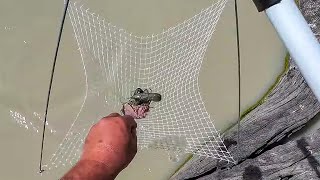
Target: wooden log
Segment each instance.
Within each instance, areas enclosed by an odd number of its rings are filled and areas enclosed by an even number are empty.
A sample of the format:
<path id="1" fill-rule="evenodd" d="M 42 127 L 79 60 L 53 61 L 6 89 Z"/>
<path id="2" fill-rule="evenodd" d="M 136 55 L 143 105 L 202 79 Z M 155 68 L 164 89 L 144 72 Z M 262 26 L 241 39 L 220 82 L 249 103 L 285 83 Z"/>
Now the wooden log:
<path id="1" fill-rule="evenodd" d="M 240 164 L 229 169 L 218 170 L 208 175 L 204 176 L 198 179 L 241 179 L 248 180 L 269 179 L 281 179 L 288 178 L 309 180 L 310 179 L 319 179 L 320 171 L 320 152 L 320 130 L 317 130 L 317 132 L 311 136 L 306 138 L 302 138 L 296 141 L 291 141 L 283 145 L 280 145 L 266 152 L 255 158 L 246 160 L 241 163 Z"/>
<path id="2" fill-rule="evenodd" d="M 320 105 L 305 81 L 294 62 L 290 58 L 288 70 L 282 76 L 279 82 L 266 98 L 265 102 L 253 110 L 242 119 L 241 124 L 239 144 L 237 141 L 237 125 L 230 129 L 223 135 L 225 144 L 231 153 L 238 161 L 237 165 L 226 164 L 217 160 L 209 158 L 193 156 L 171 179 L 262 179 L 281 179 L 281 177 L 290 177 L 294 179 L 310 179 L 315 178 L 319 175 L 310 161 L 319 164 L 315 159 L 319 156 L 312 156 L 304 154 L 303 144 L 313 147 L 312 151 L 319 151 L 320 141 L 316 138 L 320 133 L 318 130 L 316 135 L 296 142 L 290 142 L 281 146 L 278 142 L 294 133 L 307 124 L 320 110 Z M 302 12 L 312 29 L 319 39 L 320 35 L 320 0 L 300 0 L 300 7 Z M 251 173 L 257 175 L 257 177 L 252 177 Z M 265 151 L 271 148 L 273 148 L 269 151 Z"/>

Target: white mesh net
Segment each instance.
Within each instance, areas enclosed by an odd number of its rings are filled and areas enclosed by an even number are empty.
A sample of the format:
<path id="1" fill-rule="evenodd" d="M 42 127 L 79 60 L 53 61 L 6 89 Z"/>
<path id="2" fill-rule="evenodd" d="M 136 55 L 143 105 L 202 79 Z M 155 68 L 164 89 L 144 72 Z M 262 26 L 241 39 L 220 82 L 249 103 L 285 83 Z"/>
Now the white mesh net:
<path id="1" fill-rule="evenodd" d="M 86 80 L 86 96 L 80 111 L 77 117 L 72 124 L 67 134 L 47 165 L 49 169 L 67 163 L 75 163 L 81 152 L 81 147 L 85 137 L 92 124 L 107 113 L 120 110 L 124 101 L 131 96 L 131 92 L 138 88 L 151 88 L 153 92 L 160 93 L 163 97 L 161 102 L 152 104 L 153 108 L 145 119 L 137 120 L 138 126 L 137 132 L 139 148 L 160 148 L 179 153 L 192 153 L 197 155 L 210 157 L 234 163 L 234 160 L 224 145 L 219 134 L 215 128 L 212 120 L 207 112 L 201 97 L 199 87 L 199 72 L 205 52 L 221 13 L 227 0 L 216 0 L 212 5 L 189 19 L 156 35 L 138 37 L 112 25 L 99 16 L 85 9 L 77 3 L 70 3 L 68 12 L 82 59 Z"/>

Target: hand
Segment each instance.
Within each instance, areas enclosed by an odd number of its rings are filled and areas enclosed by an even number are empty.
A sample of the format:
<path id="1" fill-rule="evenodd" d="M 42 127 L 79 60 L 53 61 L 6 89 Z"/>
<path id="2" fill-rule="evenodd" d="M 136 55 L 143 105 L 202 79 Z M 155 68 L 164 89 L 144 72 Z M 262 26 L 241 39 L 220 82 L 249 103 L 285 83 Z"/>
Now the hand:
<path id="1" fill-rule="evenodd" d="M 86 160 L 99 162 L 105 165 L 110 173 L 111 173 L 115 176 L 122 170 L 127 167 L 134 157 L 137 151 L 137 142 L 136 129 L 137 125 L 134 119 L 130 116 L 121 116 L 117 113 L 113 113 L 108 116 L 102 119 L 91 128 L 87 137 L 84 144 L 83 151 L 80 161 L 86 161 Z"/>

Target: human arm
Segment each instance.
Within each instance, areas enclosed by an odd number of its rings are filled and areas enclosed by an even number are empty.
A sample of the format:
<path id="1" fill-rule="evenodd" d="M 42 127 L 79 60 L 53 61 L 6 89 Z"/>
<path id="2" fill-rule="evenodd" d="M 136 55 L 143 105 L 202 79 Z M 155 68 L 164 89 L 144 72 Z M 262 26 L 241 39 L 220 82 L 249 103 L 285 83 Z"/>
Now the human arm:
<path id="1" fill-rule="evenodd" d="M 98 180 L 112 180 L 131 162 L 137 151 L 137 143 L 136 130 L 137 124 L 131 116 L 121 116 L 117 113 L 113 113 L 106 117 L 101 119 L 97 124 L 93 125 L 88 134 L 83 148 L 83 152 L 78 163 L 67 173 L 63 176 L 62 180 L 87 180 L 91 179 Z"/>

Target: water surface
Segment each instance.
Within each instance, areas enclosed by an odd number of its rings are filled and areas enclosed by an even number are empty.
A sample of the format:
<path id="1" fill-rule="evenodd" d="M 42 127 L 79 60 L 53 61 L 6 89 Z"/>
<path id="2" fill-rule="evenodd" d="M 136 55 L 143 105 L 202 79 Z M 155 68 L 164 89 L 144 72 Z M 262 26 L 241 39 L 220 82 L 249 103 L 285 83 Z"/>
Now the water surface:
<path id="1" fill-rule="evenodd" d="M 0 177 L 4 179 L 38 179 L 42 178 L 37 173 L 38 169 L 42 123 L 53 55 L 63 7 L 62 2 L 45 0 L 41 1 L 32 0 L 30 1 L 8 1 L 0 3 L 0 59 L 2 66 L 0 66 L 0 111 L 2 119 L 0 123 L 0 136 L 2 143 L 2 148 L 0 168 Z M 227 5 L 222 15 L 204 60 L 200 77 L 200 86 L 202 95 L 208 111 L 213 118 L 217 129 L 223 130 L 236 121 L 238 100 L 237 93 L 237 61 L 234 10 L 231 0 Z M 273 83 L 283 67 L 285 50 L 264 14 L 256 12 L 251 1 L 239 1 L 240 18 L 242 93 L 242 111 L 247 108 L 260 98 Z M 170 1 L 142 0 L 129 1 L 119 0 L 106 0 L 87 3 L 90 8 L 114 24 L 138 35 L 158 33 L 192 16 L 211 4 L 212 0 L 203 0 L 199 1 L 183 0 Z M 70 22 L 67 18 L 59 59 L 57 63 L 49 115 L 49 126 L 47 134 L 48 142 L 46 146 L 45 157 L 49 157 L 55 149 L 78 111 L 82 102 L 85 91 L 85 79 L 79 53 L 72 32 Z M 146 150 L 139 152 L 129 167 L 119 175 L 118 180 L 133 179 L 167 179 L 183 161 L 173 162 L 169 160 L 167 153 L 160 150 Z M 45 179 L 57 179 L 71 166 L 67 165 L 53 173 L 49 173 Z"/>

